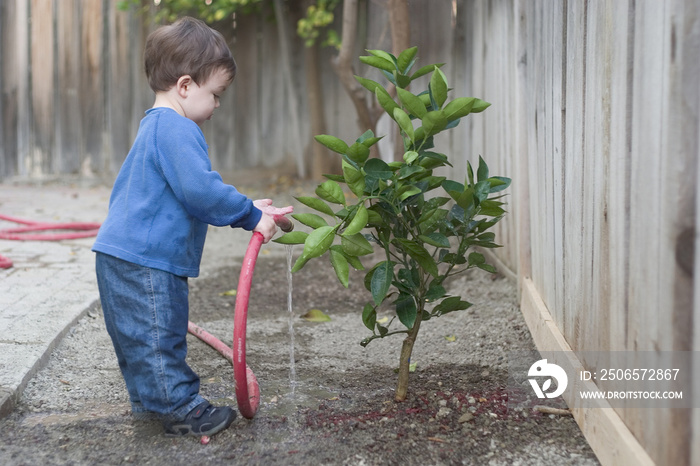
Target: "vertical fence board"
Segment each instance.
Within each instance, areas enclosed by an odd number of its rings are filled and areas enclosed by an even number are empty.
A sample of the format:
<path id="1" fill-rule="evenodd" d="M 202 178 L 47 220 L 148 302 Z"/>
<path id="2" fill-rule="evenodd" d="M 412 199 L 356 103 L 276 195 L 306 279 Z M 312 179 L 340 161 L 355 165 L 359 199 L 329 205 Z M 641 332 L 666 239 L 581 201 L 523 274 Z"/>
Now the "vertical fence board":
<path id="1" fill-rule="evenodd" d="M 81 2 L 81 68 L 80 84 L 82 97 L 81 125 L 83 129 L 84 157 L 81 164 L 83 171 L 88 173 L 103 168 L 104 163 L 101 156 L 104 144 L 103 136 L 104 126 L 105 95 L 104 88 L 105 79 L 103 50 L 104 42 L 103 0 Z"/>
<path id="2" fill-rule="evenodd" d="M 528 68 L 527 63 L 528 53 L 527 42 L 528 32 L 527 25 L 528 19 L 527 0 L 517 0 L 514 6 L 515 32 L 514 37 L 516 53 L 515 58 L 517 65 L 514 87 L 515 91 L 514 131 L 515 135 L 514 151 L 513 155 L 515 168 L 514 173 L 516 186 L 514 193 L 518 200 L 516 214 L 518 218 L 517 227 L 519 253 L 517 270 L 519 295 L 523 294 L 521 282 L 532 277 L 532 250 L 530 246 L 533 242 L 531 231 L 530 179 L 527 175 L 528 171 L 530 155 L 528 148 L 527 108 L 528 102 L 526 98 L 527 92 Z"/>
<path id="3" fill-rule="evenodd" d="M 584 206 L 583 191 L 582 162 L 584 155 L 584 94 L 586 22 L 585 17 L 586 8 L 584 2 L 567 2 L 567 47 L 565 103 L 565 130 L 566 138 L 563 164 L 565 192 L 564 191 L 562 235 L 564 240 L 563 259 L 568 265 L 563 272 L 563 288 L 564 302 L 561 307 L 565 317 L 560 322 L 559 327 L 572 347 L 576 347 L 579 337 L 579 327 L 580 317 L 573 310 L 579 306 L 583 293 L 583 264 L 581 259 L 583 255 L 583 210 Z"/>
<path id="4" fill-rule="evenodd" d="M 581 328 L 582 329 L 580 349 L 596 349 L 602 351 L 609 350 L 609 314 L 603 297 L 609 281 L 609 273 L 606 260 L 609 254 L 607 216 L 604 193 L 608 180 L 605 166 L 609 149 L 609 122 L 610 102 L 608 88 L 612 45 L 609 39 L 611 24 L 607 19 L 607 11 L 603 2 L 589 2 L 587 13 L 586 53 L 584 59 L 586 63 L 584 104 L 585 108 L 584 131 L 583 183 L 584 239 L 582 262 L 584 274 L 583 278 L 584 286 L 583 299 L 579 308 L 569 310 L 585 316 Z"/>
<path id="5" fill-rule="evenodd" d="M 108 91 L 106 97 L 106 132 L 105 136 L 109 142 L 108 146 L 111 156 L 102 164 L 108 172 L 116 173 L 119 169 L 128 152 L 132 142 L 132 126 L 134 121 L 131 117 L 134 104 L 132 96 L 138 88 L 143 87 L 141 82 L 135 82 L 131 72 L 133 56 L 140 58 L 141 54 L 133 52 L 131 45 L 133 32 L 136 28 L 133 14 L 117 11 L 116 6 L 116 0 L 108 0 L 107 19 L 107 42 L 108 52 L 105 58 L 107 70 L 106 75 Z"/>
<path id="6" fill-rule="evenodd" d="M 608 219 L 610 226 L 610 244 L 608 253 L 609 285 L 610 293 L 608 307 L 617 311 L 610 313 L 610 351 L 618 351 L 627 350 L 627 332 L 626 317 L 629 310 L 625 291 L 629 285 L 629 224 L 627 220 L 630 200 L 629 193 L 630 161 L 631 151 L 629 144 L 631 117 L 631 67 L 633 50 L 630 49 L 634 38 L 632 2 L 625 0 L 621 1 L 608 2 L 615 22 L 613 33 L 612 64 L 610 90 L 610 141 L 608 157 L 609 181 L 607 187 L 608 211 Z"/>
<path id="7" fill-rule="evenodd" d="M 25 162 L 26 172 L 36 176 L 49 172 L 49 155 L 52 150 L 54 141 L 53 122 L 54 101 L 53 84 L 54 72 L 53 68 L 54 60 L 53 25 L 53 0 L 32 0 L 30 5 L 31 15 L 31 94 L 32 98 L 31 117 L 31 131 L 33 148 Z"/>
<path id="8" fill-rule="evenodd" d="M 79 116 L 81 109 L 80 65 L 80 51 L 81 43 L 80 30 L 79 3 L 75 0 L 63 0 L 56 3 L 57 43 L 57 72 L 56 87 L 61 90 L 57 93 L 55 115 L 56 138 L 55 153 L 52 159 L 53 172 L 77 173 L 80 169 L 82 146 L 81 142 L 83 135 Z"/>
<path id="9" fill-rule="evenodd" d="M 3 2 L 0 6 L 2 10 L 2 35 L 0 45 L 2 49 L 2 59 L 0 63 L 2 92 L 2 157 L 4 161 L 0 177 L 7 173 L 16 174 L 23 170 L 22 161 L 26 159 L 29 146 L 29 65 L 29 31 L 28 12 L 29 4 L 28 0 L 12 2 Z"/>

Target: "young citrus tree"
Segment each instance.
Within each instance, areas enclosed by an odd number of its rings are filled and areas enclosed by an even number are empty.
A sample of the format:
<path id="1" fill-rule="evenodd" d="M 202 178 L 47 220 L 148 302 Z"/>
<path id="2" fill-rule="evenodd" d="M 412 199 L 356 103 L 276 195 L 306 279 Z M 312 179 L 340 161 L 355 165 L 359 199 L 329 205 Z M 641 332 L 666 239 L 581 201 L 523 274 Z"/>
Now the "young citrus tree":
<path id="1" fill-rule="evenodd" d="M 448 84 L 440 64 L 424 66 L 412 73 L 418 49 L 414 47 L 404 51 L 397 57 L 381 50 L 371 50 L 369 56 L 359 57 L 363 63 L 379 69 L 396 88 L 398 101 L 394 99 L 384 86 L 372 80 L 355 76 L 362 86 L 374 94 L 383 108 L 400 128 L 405 150 L 402 162 L 386 163 L 380 159 L 369 157 L 370 147 L 380 140 L 369 130 L 350 144 L 331 135 L 316 135 L 316 140 L 342 157 L 342 175 L 326 175 L 327 180 L 316 188 L 316 196 L 298 197 L 298 201 L 317 212 L 294 214 L 294 219 L 312 229 L 309 233 L 297 230 L 280 237 L 277 242 L 285 244 L 304 244 L 304 249 L 292 269 L 295 273 L 313 259 L 327 254 L 341 284 L 348 288 L 349 267 L 365 270 L 360 258 L 379 248 L 382 259 L 369 267 L 363 283 L 372 296 L 362 311 L 363 324 L 373 333 L 360 343 L 364 346 L 376 339 L 398 334 L 405 335 L 400 357 L 396 401 L 403 401 L 407 394 L 410 357 L 422 322 L 472 306 L 459 296 L 450 296 L 445 289 L 445 279 L 476 267 L 491 273 L 496 271 L 475 248 L 496 248 L 494 233 L 489 231 L 504 215 L 502 191 L 510 185 L 510 178 L 490 175 L 486 162 L 480 157 L 476 174 L 469 163 L 464 184 L 433 173 L 435 169 L 449 165 L 448 156 L 434 149 L 434 136 L 455 127 L 464 116 L 484 111 L 490 104 L 477 98 L 461 97 L 448 101 Z M 428 89 L 417 95 L 406 89 L 413 80 L 431 74 Z M 377 320 L 377 309 L 392 308 L 396 315 L 385 326 Z"/>

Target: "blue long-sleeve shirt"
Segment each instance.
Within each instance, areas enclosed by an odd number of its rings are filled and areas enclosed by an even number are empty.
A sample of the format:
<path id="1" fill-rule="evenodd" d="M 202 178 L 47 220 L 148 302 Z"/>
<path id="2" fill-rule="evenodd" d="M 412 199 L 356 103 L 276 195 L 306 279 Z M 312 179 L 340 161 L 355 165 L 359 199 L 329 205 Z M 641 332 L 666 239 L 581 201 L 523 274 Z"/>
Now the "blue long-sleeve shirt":
<path id="1" fill-rule="evenodd" d="M 196 123 L 167 108 L 152 108 L 146 112 L 133 145 L 115 181 L 110 199 L 108 216 L 101 227 L 93 247 L 93 251 L 105 253 L 136 264 L 167 271 L 180 276 L 197 277 L 208 225 L 241 227 L 247 230 L 253 230 L 261 218 L 262 212 L 254 206 L 252 200 L 238 192 L 233 186 L 225 184 L 219 174 L 211 169 L 207 146 L 203 133 Z"/>

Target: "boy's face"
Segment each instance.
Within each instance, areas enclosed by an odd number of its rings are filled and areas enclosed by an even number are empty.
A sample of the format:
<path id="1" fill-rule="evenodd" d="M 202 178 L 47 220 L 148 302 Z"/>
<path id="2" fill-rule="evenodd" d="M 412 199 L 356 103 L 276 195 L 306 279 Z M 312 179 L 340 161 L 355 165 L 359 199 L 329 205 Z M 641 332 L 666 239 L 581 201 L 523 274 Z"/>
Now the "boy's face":
<path id="1" fill-rule="evenodd" d="M 219 69 L 212 74 L 201 86 L 193 82 L 188 85 L 187 93 L 187 97 L 182 103 L 182 105 L 185 116 L 200 125 L 211 118 L 215 109 L 219 107 L 220 103 L 220 97 L 227 88 L 230 83 L 229 74 L 223 69 Z"/>

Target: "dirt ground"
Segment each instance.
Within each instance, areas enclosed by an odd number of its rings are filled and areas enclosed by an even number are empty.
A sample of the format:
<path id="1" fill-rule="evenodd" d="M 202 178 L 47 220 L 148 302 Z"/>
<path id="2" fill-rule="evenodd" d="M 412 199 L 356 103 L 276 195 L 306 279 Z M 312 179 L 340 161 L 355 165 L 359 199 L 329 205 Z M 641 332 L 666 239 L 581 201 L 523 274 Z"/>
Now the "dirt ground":
<path id="1" fill-rule="evenodd" d="M 450 283 L 449 290 L 476 304 L 472 308 L 423 323 L 413 356 L 417 371 L 411 374 L 408 400 L 398 404 L 393 399 L 401 338 L 397 336 L 373 341 L 364 349 L 358 343 L 370 333 L 361 323 L 361 310 L 369 295 L 362 285 L 362 274 L 352 277 L 349 290 L 338 284 L 328 263 L 308 266 L 293 276 L 293 313 L 287 311 L 286 260 L 262 252 L 256 268 L 248 320 L 247 360 L 261 384 L 261 406 L 253 421 L 239 417 L 229 429 L 213 437 L 207 446 L 195 438 L 165 439 L 159 422 L 134 420 L 130 414 L 127 396 L 98 307 L 82 319 L 53 354 L 47 367 L 31 381 L 16 411 L 0 422 L 0 462 L 4 465 L 68 464 L 192 465 L 215 461 L 219 464 L 299 465 L 303 464 L 354 465 L 377 464 L 433 465 L 444 464 L 504 465 L 599 464 L 572 417 L 507 408 L 507 351 L 535 349 L 517 305 L 515 286 L 503 277 L 483 273 L 464 276 Z M 232 338 L 234 297 L 224 295 L 236 286 L 239 269 L 235 265 L 191 281 L 191 319 L 230 345 Z M 189 337 L 189 362 L 202 379 L 201 393 L 216 404 L 235 404 L 232 368 L 224 358 L 194 337 Z M 309 322 L 299 317 L 311 309 L 319 309 L 331 317 L 330 322 Z M 295 378 L 290 364 L 292 334 Z"/>

